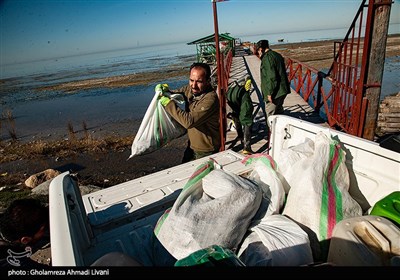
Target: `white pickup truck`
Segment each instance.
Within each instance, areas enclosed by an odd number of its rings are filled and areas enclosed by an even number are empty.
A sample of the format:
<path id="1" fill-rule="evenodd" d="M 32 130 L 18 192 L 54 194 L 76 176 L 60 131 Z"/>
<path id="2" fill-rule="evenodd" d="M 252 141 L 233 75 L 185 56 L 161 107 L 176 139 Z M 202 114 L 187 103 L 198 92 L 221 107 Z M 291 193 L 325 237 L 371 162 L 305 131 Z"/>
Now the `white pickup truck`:
<path id="1" fill-rule="evenodd" d="M 165 210 L 171 207 L 197 166 L 210 158 L 204 158 L 177 166 L 82 196 L 76 183 L 67 172 L 59 175 L 51 182 L 49 198 L 50 218 L 51 256 L 53 266 L 88 266 L 102 256 L 110 252 L 122 252 L 132 257 L 145 266 L 171 266 L 171 260 L 163 257 L 168 255 L 160 244 L 154 234 L 155 225 Z M 349 172 L 350 182 L 349 194 L 359 203 L 365 215 L 381 199 L 394 192 L 400 191 L 400 153 L 381 147 L 377 143 L 356 137 L 314 124 L 287 116 L 275 116 L 268 119 L 272 127 L 269 154 L 274 159 L 283 149 L 303 143 L 306 138 L 313 139 L 318 132 L 329 134 L 343 146 L 346 152 L 346 165 Z M 246 177 L 251 171 L 251 165 L 246 165 L 241 162 L 244 156 L 231 150 L 227 150 L 210 156 L 222 169 Z"/>

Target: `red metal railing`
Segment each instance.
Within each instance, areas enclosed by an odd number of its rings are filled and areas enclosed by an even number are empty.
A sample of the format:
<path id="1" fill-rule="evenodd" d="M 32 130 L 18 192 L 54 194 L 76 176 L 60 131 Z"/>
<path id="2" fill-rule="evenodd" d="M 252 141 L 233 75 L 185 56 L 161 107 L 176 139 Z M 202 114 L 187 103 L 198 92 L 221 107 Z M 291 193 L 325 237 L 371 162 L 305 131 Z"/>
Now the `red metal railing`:
<path id="1" fill-rule="evenodd" d="M 308 104 L 326 120 L 330 127 L 341 130 L 352 135 L 362 137 L 368 101 L 364 94 L 368 86 L 365 82 L 369 64 L 370 43 L 372 39 L 372 32 L 374 5 L 374 0 L 369 0 L 369 5 L 365 5 L 366 0 L 363 0 L 361 5 L 343 41 L 334 43 L 334 57 L 332 65 L 326 74 L 299 61 L 286 57 L 287 70 L 292 87 L 299 93 Z M 368 8 L 367 18 L 364 21 L 364 8 Z"/>
<path id="2" fill-rule="evenodd" d="M 224 70 L 222 74 L 223 76 L 223 81 L 222 88 L 223 88 L 225 93 L 226 93 L 228 86 L 228 84 L 230 73 L 233 57 L 233 53 L 231 48 L 226 55 L 225 53 L 223 56 L 223 68 Z"/>
<path id="3" fill-rule="evenodd" d="M 225 143 L 227 127 L 226 106 L 225 108 L 226 100 L 226 95 L 225 97 L 228 87 L 228 83 L 233 57 L 232 49 L 231 49 L 226 53 L 222 53 L 221 55 L 222 67 L 221 80 L 222 80 L 220 84 L 221 85 L 220 94 L 221 92 L 221 97 L 223 100 L 221 111 L 220 120 L 224 134 L 223 137 L 220 150 L 222 151 L 225 150 Z"/>
<path id="4" fill-rule="evenodd" d="M 369 105 L 366 95 L 367 89 L 373 87 L 381 87 L 379 83 L 368 84 L 367 80 L 370 57 L 374 16 L 379 6 L 392 4 L 391 0 L 369 0 L 369 4 L 365 5 L 367 0 L 363 0 L 349 29 L 343 41 L 334 43 L 333 63 L 327 73 L 325 73 L 289 57 L 285 57 L 287 70 L 292 87 L 331 127 L 359 137 L 363 137 L 364 130 L 371 122 L 366 114 Z M 226 55 L 222 55 L 222 78 L 221 91 L 223 98 L 227 90 L 232 58 L 232 52 L 228 52 Z M 224 128 L 226 128 L 226 118 L 225 113 L 222 118 Z M 367 14 L 364 18 L 364 11 L 367 7 Z"/>

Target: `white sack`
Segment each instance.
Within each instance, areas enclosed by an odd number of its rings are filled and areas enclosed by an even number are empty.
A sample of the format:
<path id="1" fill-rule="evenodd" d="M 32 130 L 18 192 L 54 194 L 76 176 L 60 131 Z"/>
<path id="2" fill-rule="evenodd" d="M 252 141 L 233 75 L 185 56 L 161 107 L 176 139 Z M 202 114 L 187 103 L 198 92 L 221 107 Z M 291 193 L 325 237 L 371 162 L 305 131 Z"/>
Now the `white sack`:
<path id="1" fill-rule="evenodd" d="M 288 149 L 284 149 L 279 153 L 277 158 L 274 160 L 279 163 L 279 170 L 282 175 L 285 179 L 283 182 L 287 182 L 284 185 L 286 195 L 290 189 L 290 182 L 286 181 L 296 177 L 293 176 L 302 169 L 302 160 L 306 159 L 310 157 L 314 154 L 314 143 L 310 138 L 306 138 L 304 142 L 295 146 L 291 147 Z"/>
<path id="2" fill-rule="evenodd" d="M 319 241 L 327 240 L 331 238 L 333 229 L 336 224 L 343 219 L 362 215 L 362 210 L 360 206 L 350 195 L 348 191 L 350 183 L 349 175 L 345 161 L 346 154 L 338 142 L 325 135 L 322 131 L 316 134 L 314 146 L 314 152 L 312 155 L 300 156 L 298 161 L 295 166 L 292 166 L 292 172 L 284 174 L 287 181 L 290 185 L 290 190 L 288 194 L 286 203 L 282 214 L 286 215 L 311 229 L 316 235 Z M 295 153 L 302 153 L 297 149 L 288 148 Z"/>
<path id="3" fill-rule="evenodd" d="M 272 157 L 266 154 L 255 154 L 248 156 L 242 161 L 246 164 L 252 164 L 253 168 L 248 178 L 253 181 L 257 183 L 262 190 L 263 194 L 263 198 L 260 207 L 258 211 L 253 219 L 254 223 L 261 219 L 265 216 L 275 214 L 279 214 L 283 207 L 285 199 L 285 192 L 281 178 L 282 177 L 277 170 L 276 162 L 272 158 Z"/>
<path id="4" fill-rule="evenodd" d="M 164 215 L 160 218 L 154 231 L 156 236 L 166 249 L 177 259 L 181 259 L 196 251 L 215 245 L 235 251 L 246 232 L 253 217 L 260 205 L 262 194 L 260 188 L 251 181 L 232 173 L 218 169 L 214 169 L 214 162 L 210 160 L 198 167 L 181 192 L 171 209 L 166 211 Z"/>
<path id="5" fill-rule="evenodd" d="M 150 153 L 160 148 L 168 143 L 172 140 L 182 136 L 188 131 L 171 117 L 167 112 L 158 99 L 158 94 L 155 94 L 147 110 L 132 144 L 130 158 L 137 155 Z M 184 108 L 185 104 L 183 98 L 180 94 L 171 94 L 171 100 L 175 102 L 179 106 Z"/>
<path id="6" fill-rule="evenodd" d="M 279 214 L 265 217 L 260 223 L 250 229 L 250 233 L 245 238 L 238 252 L 239 259 L 244 262 L 246 266 L 294 266 L 305 265 L 313 263 L 313 257 L 309 239 L 307 233 L 300 228 L 295 222 L 284 216 Z"/>

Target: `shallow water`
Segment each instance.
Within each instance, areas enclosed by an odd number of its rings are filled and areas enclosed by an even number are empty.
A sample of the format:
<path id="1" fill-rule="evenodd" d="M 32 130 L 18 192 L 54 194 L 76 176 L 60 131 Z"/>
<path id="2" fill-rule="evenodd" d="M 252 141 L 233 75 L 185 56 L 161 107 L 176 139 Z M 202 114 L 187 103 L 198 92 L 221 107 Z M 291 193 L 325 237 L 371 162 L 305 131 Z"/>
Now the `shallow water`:
<path id="1" fill-rule="evenodd" d="M 153 52 L 149 48 L 137 50 L 133 54 L 128 50 L 85 56 L 84 61 L 77 62 L 78 57 L 66 58 L 62 63 L 48 66 L 53 69 L 38 73 L 1 80 L 0 95 L 1 114 L 0 140 L 6 140 L 10 138 L 9 131 L 15 129 L 18 138 L 22 141 L 29 141 L 34 139 L 67 137 L 69 123 L 76 129 L 81 128 L 84 122 L 92 132 L 104 131 L 107 126 L 115 127 L 115 123 L 122 123 L 127 124 L 120 130 L 125 130 L 124 134 L 133 136 L 138 126 L 128 123 L 135 123 L 142 118 L 154 94 L 154 88 L 157 83 L 166 82 L 170 84 L 172 88 L 177 88 L 187 83 L 187 77 L 177 77 L 161 81 L 155 71 L 168 71 L 168 69 L 187 68 L 196 59 L 192 49 L 188 51 L 186 46 L 183 51 L 169 47 Z M 112 88 L 101 88 L 80 90 L 70 93 L 60 90 L 36 90 L 40 87 L 82 80 L 99 78 L 99 79 L 144 72 L 151 73 L 152 79 L 142 82 L 135 86 Z M 10 122 L 6 116 L 8 112 L 12 113 L 14 123 Z M 33 62 L 30 67 L 37 67 L 37 62 Z M 39 65 L 48 65 L 42 61 Z M 76 67 L 71 67 L 72 63 Z"/>
<path id="2" fill-rule="evenodd" d="M 23 140 L 28 140 L 46 137 L 46 136 L 65 135 L 67 132 L 68 123 L 77 129 L 81 129 L 84 121 L 89 130 L 96 131 L 108 124 L 119 123 L 128 123 L 137 121 L 142 119 L 149 104 L 154 95 L 154 88 L 157 82 L 146 86 L 136 86 L 123 88 L 105 89 L 104 88 L 87 90 L 73 94 L 58 93 L 49 98 L 40 98 L 29 100 L 29 102 L 18 102 L 10 109 L 15 119 L 15 124 L 17 135 Z M 175 80 L 165 81 L 170 84 L 171 88 L 179 88 L 187 83 L 186 77 L 185 80 Z M 6 120 L 3 120 L 2 138 L 7 140 Z M 137 127 L 132 125 L 127 127 L 131 131 L 126 131 L 126 135 L 133 135 L 136 131 Z"/>

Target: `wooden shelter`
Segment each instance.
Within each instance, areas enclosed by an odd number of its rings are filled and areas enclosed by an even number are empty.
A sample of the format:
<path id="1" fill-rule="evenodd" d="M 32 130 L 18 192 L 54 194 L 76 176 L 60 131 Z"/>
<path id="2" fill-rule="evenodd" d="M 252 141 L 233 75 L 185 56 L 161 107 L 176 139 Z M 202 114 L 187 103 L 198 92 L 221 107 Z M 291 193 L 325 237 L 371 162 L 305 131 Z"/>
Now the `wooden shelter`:
<path id="1" fill-rule="evenodd" d="M 215 35 L 211 33 L 211 35 L 201 38 L 186 44 L 191 45 L 196 45 L 197 55 L 197 62 L 203 62 L 214 65 L 216 64 L 216 54 L 215 39 Z M 228 34 L 230 33 L 219 34 L 219 38 L 220 48 L 221 52 L 226 53 L 231 49 L 234 53 L 235 39 Z"/>

